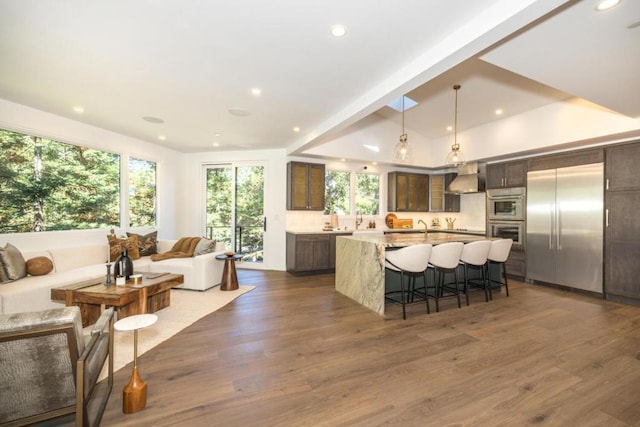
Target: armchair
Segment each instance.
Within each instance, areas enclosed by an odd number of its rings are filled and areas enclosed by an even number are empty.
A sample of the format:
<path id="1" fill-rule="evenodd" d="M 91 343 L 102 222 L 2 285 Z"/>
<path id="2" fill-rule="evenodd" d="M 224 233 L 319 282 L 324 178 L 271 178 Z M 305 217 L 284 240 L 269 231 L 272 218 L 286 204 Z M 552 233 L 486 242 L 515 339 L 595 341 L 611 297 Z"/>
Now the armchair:
<path id="1" fill-rule="evenodd" d="M 83 336 L 80 308 L 73 306 L 59 309 L 0 315 L 0 375 L 2 386 L 0 397 L 0 425 L 25 425 L 53 419 L 57 422 L 72 422 L 74 413 L 76 426 L 94 426 L 99 425 L 113 385 L 113 373 L 114 313 L 113 308 L 104 311 L 96 324 L 92 327 L 90 335 Z M 108 378 L 97 384 L 97 379 L 108 358 Z"/>

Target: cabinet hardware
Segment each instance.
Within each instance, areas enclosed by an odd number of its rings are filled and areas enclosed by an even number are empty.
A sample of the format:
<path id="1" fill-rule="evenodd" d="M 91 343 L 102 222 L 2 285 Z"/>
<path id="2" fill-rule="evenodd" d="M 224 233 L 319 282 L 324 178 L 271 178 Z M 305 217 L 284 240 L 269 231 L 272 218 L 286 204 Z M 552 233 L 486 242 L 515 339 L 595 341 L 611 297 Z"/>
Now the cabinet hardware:
<path id="1" fill-rule="evenodd" d="M 609 226 L 609 208 L 605 209 L 605 225 L 608 229 Z"/>
<path id="2" fill-rule="evenodd" d="M 606 179 L 606 190 L 609 190 L 609 179 Z"/>

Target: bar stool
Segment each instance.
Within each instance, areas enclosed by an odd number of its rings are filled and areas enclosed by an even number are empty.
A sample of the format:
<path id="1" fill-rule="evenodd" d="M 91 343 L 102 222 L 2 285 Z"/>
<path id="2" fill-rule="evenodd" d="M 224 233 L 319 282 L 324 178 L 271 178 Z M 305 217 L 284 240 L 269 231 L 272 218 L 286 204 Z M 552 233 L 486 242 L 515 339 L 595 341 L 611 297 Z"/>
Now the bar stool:
<path id="1" fill-rule="evenodd" d="M 468 268 L 479 269 L 481 272 L 482 288 L 484 289 L 486 302 L 489 302 L 489 284 L 486 278 L 485 270 L 491 245 L 491 240 L 481 240 L 464 244 L 464 246 L 460 258 L 460 263 L 463 267 L 466 301 L 467 307 L 469 304 L 469 283 L 473 281 L 468 279 Z"/>
<path id="2" fill-rule="evenodd" d="M 506 262 L 509 256 L 513 241 L 512 239 L 500 239 L 491 241 L 491 246 L 488 257 L 488 265 L 496 264 L 500 266 L 502 275 L 504 282 L 500 279 L 498 281 L 492 280 L 489 275 L 490 284 L 493 283 L 498 283 L 502 286 L 504 284 L 507 297 L 509 296 L 506 266 Z M 489 286 L 489 292 L 490 298 L 492 298 L 491 289 Z"/>
<path id="3" fill-rule="evenodd" d="M 461 306 L 459 292 L 459 284 L 457 267 L 458 267 L 464 244 L 461 242 L 450 242 L 437 245 L 433 247 L 429 261 L 429 267 L 434 269 L 434 277 L 436 301 L 436 311 L 439 311 L 439 300 L 445 287 L 444 279 L 445 273 L 449 273 L 453 272 L 455 276 L 455 289 L 446 288 L 456 295 L 459 309 Z M 437 279 L 436 272 L 438 273 Z"/>
<path id="4" fill-rule="evenodd" d="M 385 268 L 400 273 L 400 282 L 401 290 L 385 292 L 385 299 L 394 302 L 402 303 L 403 319 L 406 319 L 406 311 L 405 307 L 410 297 L 412 303 L 415 290 L 415 278 L 422 275 L 424 284 L 427 313 L 430 314 L 430 310 L 428 298 L 426 273 L 432 249 L 432 244 L 418 244 L 391 251 L 386 251 L 385 260 Z M 409 275 L 408 289 L 405 289 L 404 280 L 405 275 Z M 391 296 L 400 292 L 400 302 Z"/>

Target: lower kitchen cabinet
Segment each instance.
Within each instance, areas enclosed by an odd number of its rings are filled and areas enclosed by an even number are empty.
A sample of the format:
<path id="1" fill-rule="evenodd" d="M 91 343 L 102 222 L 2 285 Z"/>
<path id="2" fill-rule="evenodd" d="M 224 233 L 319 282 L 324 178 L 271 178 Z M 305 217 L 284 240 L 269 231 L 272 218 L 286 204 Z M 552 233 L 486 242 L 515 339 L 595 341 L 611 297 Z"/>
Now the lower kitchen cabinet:
<path id="1" fill-rule="evenodd" d="M 334 233 L 302 234 L 286 233 L 286 267 L 287 271 L 293 274 L 311 274 L 316 273 L 331 272 L 335 270 L 335 248 L 336 236 L 343 235 L 350 235 L 351 233 L 338 234 Z"/>
<path id="2" fill-rule="evenodd" d="M 526 274 L 526 252 L 519 250 L 514 250 L 512 249 L 507 260 L 506 265 L 506 269 L 508 277 L 514 276 L 522 280 Z"/>

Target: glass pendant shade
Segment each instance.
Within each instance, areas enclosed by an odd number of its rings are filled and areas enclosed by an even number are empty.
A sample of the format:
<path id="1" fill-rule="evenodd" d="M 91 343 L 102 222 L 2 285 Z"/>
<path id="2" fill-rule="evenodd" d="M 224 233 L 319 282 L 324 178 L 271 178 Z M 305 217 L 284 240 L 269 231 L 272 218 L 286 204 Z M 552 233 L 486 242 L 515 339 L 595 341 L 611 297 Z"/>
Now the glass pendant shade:
<path id="1" fill-rule="evenodd" d="M 400 136 L 400 141 L 396 144 L 393 155 L 393 160 L 399 162 L 406 162 L 410 161 L 411 155 L 411 148 L 407 140 L 408 139 L 406 133 Z"/>
<path id="2" fill-rule="evenodd" d="M 446 160 L 446 164 L 449 166 L 457 166 L 465 163 L 464 157 L 462 153 L 459 149 L 455 149 L 454 150 L 452 146 L 452 151 L 448 153 Z"/>
<path id="3" fill-rule="evenodd" d="M 447 155 L 446 162 L 446 166 L 457 166 L 465 163 L 464 156 L 460 150 L 460 146 L 457 142 L 457 127 L 458 105 L 458 90 L 462 87 L 456 84 L 452 87 L 455 91 L 455 97 L 454 120 L 454 142 L 451 148 L 453 150 Z"/>

